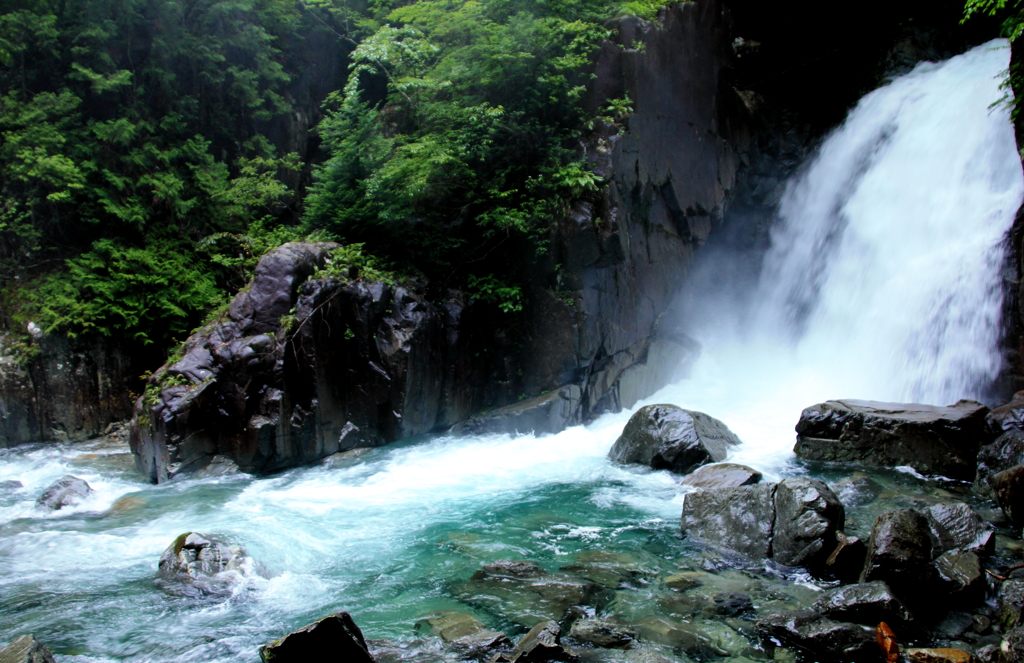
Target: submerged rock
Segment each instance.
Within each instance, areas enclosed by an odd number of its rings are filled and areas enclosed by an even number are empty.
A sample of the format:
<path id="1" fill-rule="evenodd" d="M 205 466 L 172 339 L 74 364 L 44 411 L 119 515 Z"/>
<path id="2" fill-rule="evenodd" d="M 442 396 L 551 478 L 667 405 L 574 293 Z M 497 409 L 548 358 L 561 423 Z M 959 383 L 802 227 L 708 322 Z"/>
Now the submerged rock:
<path id="1" fill-rule="evenodd" d="M 850 462 L 881 467 L 909 466 L 926 475 L 939 475 L 962 480 L 974 480 L 978 451 L 981 445 L 992 439 L 985 422 L 988 409 L 980 403 L 964 400 L 947 407 L 854 400 L 836 400 L 815 405 L 804 410 L 796 429 L 798 434 L 795 451 L 798 456 L 812 460 Z"/>
<path id="2" fill-rule="evenodd" d="M 623 620 L 611 618 L 590 618 L 576 620 L 570 629 L 569 637 L 577 642 L 604 648 L 624 648 L 630 646 L 637 636 L 637 632 L 635 628 Z"/>
<path id="3" fill-rule="evenodd" d="M 340 660 L 346 663 L 375 663 L 368 652 L 366 643 L 361 632 L 347 612 L 338 612 L 319 620 L 268 644 L 260 647 L 260 655 L 263 663 L 308 663 L 314 661 Z"/>
<path id="4" fill-rule="evenodd" d="M 738 445 L 740 441 L 722 422 L 706 414 L 688 410 L 672 405 L 650 405 L 642 408 L 633 415 L 609 452 L 609 458 L 614 462 L 643 464 L 658 470 L 668 470 L 681 474 L 685 474 L 708 462 L 719 462 L 725 459 L 730 446 Z"/>
<path id="5" fill-rule="evenodd" d="M 528 627 L 551 620 L 558 622 L 563 621 L 574 606 L 591 606 L 600 607 L 608 598 L 607 590 L 598 585 L 567 574 L 550 573 L 533 563 L 522 561 L 501 560 L 485 565 L 467 581 L 459 584 L 453 589 L 456 597 L 467 603 L 481 607 L 512 621 Z"/>
<path id="6" fill-rule="evenodd" d="M 246 559 L 241 547 L 231 546 L 216 539 L 193 532 L 187 532 L 178 536 L 162 555 L 158 565 L 158 574 L 164 589 L 170 593 L 196 597 L 226 595 L 231 593 L 232 587 L 239 577 L 244 574 L 243 563 Z"/>
<path id="7" fill-rule="evenodd" d="M 734 551 L 752 559 L 770 558 L 785 566 L 803 566 L 814 572 L 824 572 L 828 561 L 839 545 L 837 534 L 844 527 L 845 511 L 835 494 L 821 481 L 803 478 L 789 478 L 781 482 L 701 491 L 687 495 L 684 500 L 682 519 L 682 531 L 689 536 L 710 546 Z"/>
<path id="8" fill-rule="evenodd" d="M 705 465 L 688 475 L 682 480 L 680 484 L 702 489 L 711 489 L 751 485 L 760 482 L 763 474 L 747 466 L 733 463 L 717 463 L 710 465 Z"/>
<path id="9" fill-rule="evenodd" d="M 0 663 L 55 663 L 55 659 L 48 649 L 30 634 L 18 637 L 0 650 Z"/>
<path id="10" fill-rule="evenodd" d="M 436 635 L 460 652 L 462 656 L 475 659 L 483 659 L 500 650 L 511 648 L 511 642 L 505 634 L 487 629 L 481 622 L 468 614 L 454 611 L 444 611 L 423 617 L 416 624 L 417 630 L 425 630 Z"/>
<path id="11" fill-rule="evenodd" d="M 72 475 L 67 475 L 49 486 L 38 499 L 36 503 L 38 507 L 58 510 L 66 506 L 73 506 L 93 492 L 91 488 L 86 481 Z"/>
<path id="12" fill-rule="evenodd" d="M 16 491 L 24 487 L 21 481 L 13 480 L 5 480 L 0 482 L 0 494 L 4 494 Z"/>

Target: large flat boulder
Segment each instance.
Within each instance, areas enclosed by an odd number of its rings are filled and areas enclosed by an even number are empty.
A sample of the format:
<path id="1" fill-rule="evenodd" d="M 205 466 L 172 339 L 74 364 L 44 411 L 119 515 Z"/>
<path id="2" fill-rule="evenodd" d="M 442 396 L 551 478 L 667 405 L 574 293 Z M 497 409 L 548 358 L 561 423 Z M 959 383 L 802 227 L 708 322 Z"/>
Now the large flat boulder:
<path id="1" fill-rule="evenodd" d="M 877 467 L 909 466 L 925 475 L 937 475 L 964 480 L 974 480 L 979 447 L 993 438 L 984 420 L 989 408 L 974 401 L 963 400 L 946 407 L 924 405 L 855 400 L 835 400 L 814 405 L 804 410 L 797 425 L 796 455 L 811 460 L 857 463 Z"/>
<path id="2" fill-rule="evenodd" d="M 684 409 L 674 405 L 658 404 L 643 407 L 632 416 L 609 453 L 609 459 L 615 462 L 641 464 L 659 470 L 668 470 L 685 475 L 703 464 L 725 460 L 730 446 L 738 445 L 740 441 L 724 423 L 704 413 Z"/>

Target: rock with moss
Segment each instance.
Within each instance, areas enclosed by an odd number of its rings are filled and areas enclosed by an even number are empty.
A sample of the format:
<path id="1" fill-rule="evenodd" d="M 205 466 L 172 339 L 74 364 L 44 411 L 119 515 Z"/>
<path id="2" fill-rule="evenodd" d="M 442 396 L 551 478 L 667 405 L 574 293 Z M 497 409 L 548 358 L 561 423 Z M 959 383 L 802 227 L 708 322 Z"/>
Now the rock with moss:
<path id="1" fill-rule="evenodd" d="M 162 555 L 158 564 L 159 585 L 168 593 L 193 597 L 230 595 L 239 580 L 246 574 L 245 563 L 247 559 L 242 548 L 195 532 L 187 532 L 178 536 Z"/>

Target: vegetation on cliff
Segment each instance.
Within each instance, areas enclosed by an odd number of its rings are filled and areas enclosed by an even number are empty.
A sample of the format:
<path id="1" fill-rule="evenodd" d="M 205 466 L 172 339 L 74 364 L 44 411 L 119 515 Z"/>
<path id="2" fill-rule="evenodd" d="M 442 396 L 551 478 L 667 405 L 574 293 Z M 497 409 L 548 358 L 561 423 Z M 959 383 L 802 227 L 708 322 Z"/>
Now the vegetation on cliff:
<path id="1" fill-rule="evenodd" d="M 480 285 L 506 310 L 514 309 L 523 252 L 543 247 L 547 228 L 579 198 L 600 182 L 580 161 L 579 140 L 587 121 L 582 102 L 593 52 L 607 32 L 601 23 L 623 9 L 607 0 L 425 0 L 420 2 L 341 0 L 175 0 L 82 0 L 78 2 L 0 0 L 0 311 L 0 327 L 21 330 L 30 319 L 50 332 L 95 332 L 165 345 L 186 333 L 246 281 L 259 256 L 274 245 L 311 234 L 359 243 L 393 268 L 424 273 L 439 286 Z M 324 118 L 317 129 L 320 150 L 296 117 Z M 651 15 L 660 3 L 643 0 L 625 5 L 632 12 Z"/>

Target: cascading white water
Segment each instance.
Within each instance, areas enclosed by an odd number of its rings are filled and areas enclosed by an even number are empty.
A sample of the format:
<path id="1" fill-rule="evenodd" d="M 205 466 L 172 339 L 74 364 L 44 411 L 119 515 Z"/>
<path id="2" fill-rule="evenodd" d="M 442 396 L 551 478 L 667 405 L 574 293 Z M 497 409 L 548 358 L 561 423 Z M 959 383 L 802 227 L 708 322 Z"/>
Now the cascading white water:
<path id="1" fill-rule="evenodd" d="M 548 438 L 500 436 L 439 439 L 375 450 L 349 468 L 302 468 L 270 478 L 232 477 L 148 486 L 110 450 L 54 446 L 0 452 L 0 480 L 19 480 L 25 487 L 0 491 L 0 643 L 30 631 L 59 651 L 61 661 L 255 661 L 257 646 L 335 609 L 350 609 L 367 636 L 407 641 L 420 614 L 442 608 L 469 609 L 451 596 L 450 583 L 467 579 L 485 560 L 528 558 L 555 570 L 579 552 L 596 549 L 639 557 L 654 573 L 672 573 L 690 551 L 676 538 L 681 491 L 668 473 L 610 465 L 604 457 L 631 413 L 622 412 Z M 743 333 L 702 335 L 705 350 L 691 377 L 649 398 L 704 411 L 725 421 L 745 441 L 733 459 L 753 464 L 770 476 L 785 472 L 800 408 L 829 398 L 918 399 L 941 403 L 976 394 L 998 367 L 1000 243 L 1024 191 L 1007 112 L 987 107 L 999 98 L 998 75 L 1009 59 L 1004 43 L 994 43 L 940 65 L 926 65 L 865 98 L 788 189 L 755 310 L 741 316 Z M 259 569 L 229 601 L 209 603 L 164 595 L 152 582 L 162 549 L 187 529 L 216 534 L 247 549 Z M 36 512 L 32 502 L 48 484 L 69 471 L 88 480 L 98 491 L 79 506 L 54 513 Z M 615 609 L 632 617 L 658 614 L 657 594 L 620 592 Z M 772 602 L 789 591 L 813 591 L 783 585 L 773 588 Z"/>
<path id="2" fill-rule="evenodd" d="M 1000 95 L 998 74 L 1005 68 L 1009 52 L 1004 42 L 995 41 L 939 65 L 924 63 L 905 76 L 863 98 L 841 126 L 823 144 L 819 153 L 785 192 L 761 283 L 754 323 L 763 329 L 792 333 L 798 340 L 797 362 L 814 363 L 837 373 L 851 397 L 861 393 L 876 398 L 942 404 L 977 395 L 995 378 L 1000 366 L 1001 273 L 1003 254 L 1000 244 L 1022 199 L 1020 166 L 1006 107 L 988 108 Z"/>

